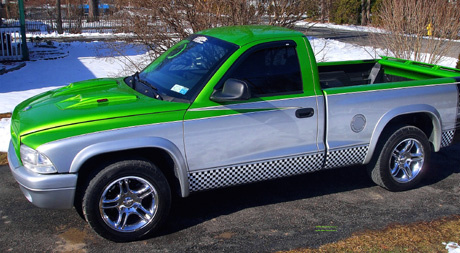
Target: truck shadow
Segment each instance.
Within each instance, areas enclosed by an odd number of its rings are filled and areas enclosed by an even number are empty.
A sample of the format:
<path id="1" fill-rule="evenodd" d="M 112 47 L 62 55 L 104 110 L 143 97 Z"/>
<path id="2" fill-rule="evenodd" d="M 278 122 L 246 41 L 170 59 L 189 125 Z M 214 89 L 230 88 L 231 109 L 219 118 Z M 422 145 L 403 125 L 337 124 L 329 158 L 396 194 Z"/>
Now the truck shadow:
<path id="1" fill-rule="evenodd" d="M 365 166 L 355 166 L 333 170 L 328 170 L 302 175 L 239 186 L 232 187 L 197 193 L 193 194 L 187 198 L 183 199 L 179 197 L 173 200 L 171 211 L 168 222 L 163 227 L 159 235 L 167 235 L 199 224 L 217 217 L 230 214 L 248 208 L 292 201 L 341 192 L 345 192 L 357 189 L 361 189 L 375 186 L 367 174 Z"/>
<path id="2" fill-rule="evenodd" d="M 453 174 L 460 174 L 460 144 L 456 144 L 443 149 L 439 152 L 431 154 L 431 161 L 428 175 L 424 179 L 421 186 L 426 185 L 431 185 L 440 182 L 448 177 Z"/>
<path id="3" fill-rule="evenodd" d="M 184 199 L 178 197 L 174 199 L 168 221 L 156 236 L 168 235 L 194 226 L 221 216 L 231 214 L 249 208 L 287 202 L 339 193 L 344 193 L 355 190 L 361 190 L 378 186 L 374 184 L 368 175 L 365 166 L 354 166 L 332 170 L 326 170 L 313 173 L 268 181 L 204 192 L 196 193 Z M 447 148 L 438 153 L 433 153 L 428 176 L 421 182 L 420 187 L 436 184 L 453 174 L 460 174 L 460 157 L 453 155 L 460 153 L 460 145 Z"/>

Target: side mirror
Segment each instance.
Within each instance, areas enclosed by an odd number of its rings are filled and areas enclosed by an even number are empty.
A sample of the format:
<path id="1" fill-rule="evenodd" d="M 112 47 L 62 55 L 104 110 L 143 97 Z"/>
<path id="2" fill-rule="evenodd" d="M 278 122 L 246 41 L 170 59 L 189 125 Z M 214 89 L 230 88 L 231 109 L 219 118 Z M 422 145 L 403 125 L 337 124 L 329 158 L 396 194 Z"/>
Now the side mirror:
<path id="1" fill-rule="evenodd" d="M 231 78 L 231 79 L 226 80 L 223 86 L 222 90 L 220 90 L 214 91 L 210 98 L 212 100 L 216 102 L 222 102 L 235 101 L 246 100 L 250 98 L 251 96 L 247 83 L 241 80 Z"/>

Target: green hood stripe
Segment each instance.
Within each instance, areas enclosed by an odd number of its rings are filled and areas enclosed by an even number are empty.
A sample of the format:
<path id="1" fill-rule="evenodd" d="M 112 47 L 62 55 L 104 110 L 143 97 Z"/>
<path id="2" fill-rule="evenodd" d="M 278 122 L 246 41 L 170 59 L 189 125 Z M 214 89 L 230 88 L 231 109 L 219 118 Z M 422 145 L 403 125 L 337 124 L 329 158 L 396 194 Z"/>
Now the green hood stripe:
<path id="1" fill-rule="evenodd" d="M 38 132 L 29 134 L 21 137 L 21 142 L 25 143 L 32 148 L 36 148 L 43 144 L 54 141 L 67 138 L 104 131 L 147 125 L 167 123 L 182 121 L 183 115 L 185 114 L 185 110 L 177 110 L 173 111 L 153 114 L 145 114 L 126 117 L 120 117 L 107 120 L 103 120 L 91 121 L 57 127 L 48 129 Z"/>

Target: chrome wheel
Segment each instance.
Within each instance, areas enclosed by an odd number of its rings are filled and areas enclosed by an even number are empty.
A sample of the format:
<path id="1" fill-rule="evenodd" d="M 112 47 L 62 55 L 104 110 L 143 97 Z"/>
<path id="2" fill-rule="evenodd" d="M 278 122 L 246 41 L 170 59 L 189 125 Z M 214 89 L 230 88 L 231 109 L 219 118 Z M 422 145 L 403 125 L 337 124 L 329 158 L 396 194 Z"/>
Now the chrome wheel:
<path id="1" fill-rule="evenodd" d="M 417 140 L 413 138 L 409 138 L 402 141 L 393 149 L 389 164 L 390 168 L 390 172 L 393 179 L 400 183 L 405 183 L 409 182 L 415 178 L 420 172 L 423 166 L 424 162 L 424 156 L 425 152 L 423 147 L 421 143 Z"/>
<path id="2" fill-rule="evenodd" d="M 368 165 L 368 171 L 373 181 L 382 187 L 391 191 L 403 191 L 411 189 L 421 182 L 429 169 L 428 165 L 430 161 L 431 149 L 430 143 L 424 132 L 415 126 L 400 126 L 397 125 L 388 127 L 385 134 L 380 137 L 381 139 L 376 148 L 377 153 Z"/>
<path id="3" fill-rule="evenodd" d="M 153 221 L 158 208 L 158 194 L 154 186 L 149 182 L 143 178 L 132 176 L 116 179 L 106 187 L 105 187 L 99 202 L 99 208 L 101 217 L 106 224 L 113 229 L 120 232 L 134 232 L 143 228 Z"/>

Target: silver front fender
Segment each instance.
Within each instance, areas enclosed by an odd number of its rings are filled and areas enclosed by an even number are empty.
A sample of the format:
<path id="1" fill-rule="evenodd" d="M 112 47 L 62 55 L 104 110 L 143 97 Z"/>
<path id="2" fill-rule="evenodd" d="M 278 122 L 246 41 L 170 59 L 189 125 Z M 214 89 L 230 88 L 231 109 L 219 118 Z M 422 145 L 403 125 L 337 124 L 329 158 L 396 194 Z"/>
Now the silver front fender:
<path id="1" fill-rule="evenodd" d="M 183 126 L 181 121 L 175 122 L 138 126 L 111 130 L 92 133 L 59 140 L 44 144 L 38 147 L 37 150 L 48 156 L 55 166 L 59 173 L 78 173 L 82 165 L 91 158 L 98 155 L 118 151 L 129 150 L 141 148 L 158 148 L 163 150 L 170 155 L 175 164 L 175 174 L 180 183 L 181 191 L 181 196 L 186 197 L 189 193 L 188 168 L 185 159 L 185 151 L 183 141 Z"/>
<path id="2" fill-rule="evenodd" d="M 78 153 L 73 160 L 70 167 L 70 173 L 77 173 L 84 163 L 93 157 L 103 154 L 128 150 L 144 148 L 157 148 L 167 152 L 174 162 L 174 172 L 180 183 L 182 197 L 185 197 L 189 195 L 189 183 L 186 163 L 178 147 L 170 141 L 163 138 L 155 137 L 143 138 L 127 139 L 96 143 L 85 148 Z"/>

